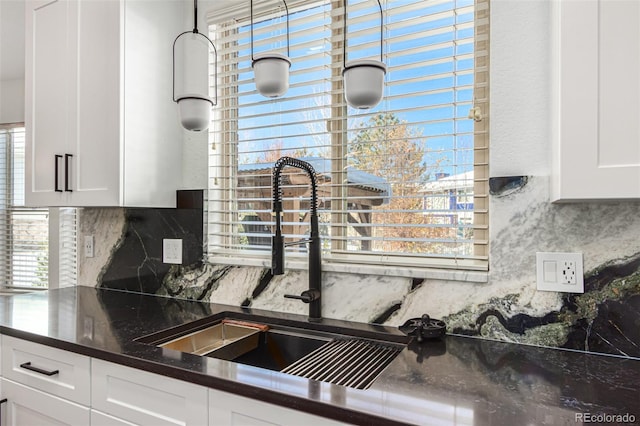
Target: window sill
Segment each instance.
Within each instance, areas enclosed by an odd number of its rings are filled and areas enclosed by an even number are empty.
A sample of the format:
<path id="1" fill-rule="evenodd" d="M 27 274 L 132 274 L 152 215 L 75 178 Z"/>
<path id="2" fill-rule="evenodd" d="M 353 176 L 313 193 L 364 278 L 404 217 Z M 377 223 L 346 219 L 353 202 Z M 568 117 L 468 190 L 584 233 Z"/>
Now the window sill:
<path id="1" fill-rule="evenodd" d="M 356 274 L 418 278 L 437 280 L 482 283 L 488 283 L 488 272 L 471 270 L 435 268 L 423 268 L 411 266 L 383 266 L 364 264 L 323 262 L 322 267 L 323 272 L 343 273 Z M 271 263 L 269 259 L 250 257 L 226 256 L 209 256 L 208 262 L 215 264 L 221 264 L 241 266 L 254 266 L 266 268 L 271 268 Z M 307 261 L 294 260 L 286 260 L 285 269 L 292 270 L 307 270 Z"/>

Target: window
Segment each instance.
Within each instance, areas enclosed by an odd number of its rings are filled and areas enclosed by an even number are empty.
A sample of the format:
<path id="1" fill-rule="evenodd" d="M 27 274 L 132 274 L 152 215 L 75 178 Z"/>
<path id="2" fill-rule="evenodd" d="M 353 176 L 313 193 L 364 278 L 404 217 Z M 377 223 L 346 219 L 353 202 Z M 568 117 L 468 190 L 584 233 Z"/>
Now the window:
<path id="1" fill-rule="evenodd" d="M 24 186 L 25 164 L 25 129 L 21 126 L 0 126 L 0 286 L 3 290 L 44 289 L 63 280 L 70 285 L 75 284 L 76 273 L 75 244 L 75 209 L 45 209 L 25 208 L 25 191 Z M 50 250 L 51 244 L 60 243 L 60 250 Z M 59 269 L 57 261 L 51 269 L 50 264 L 57 259 L 61 260 Z M 54 277 L 49 276 L 52 271 L 56 272 Z"/>
<path id="2" fill-rule="evenodd" d="M 487 270 L 487 256 L 488 98 L 488 2 L 468 0 L 441 1 L 389 0 L 383 3 L 383 59 L 387 67 L 384 100 L 372 110 L 355 110 L 345 105 L 342 89 L 344 3 L 342 1 L 289 1 L 290 53 L 292 61 L 289 92 L 281 98 L 267 99 L 256 93 L 251 66 L 248 10 L 240 9 L 219 12 L 210 17 L 211 35 L 218 48 L 218 104 L 211 134 L 208 239 L 209 259 L 214 262 L 233 262 L 234 257 L 268 265 L 271 233 L 271 173 L 273 163 L 284 154 L 311 162 L 318 175 L 324 262 L 332 264 L 345 263 Z M 380 19 L 377 1 L 348 1 L 347 60 L 380 58 Z M 295 170 L 285 170 L 283 231 L 290 240 L 303 238 L 308 228 L 306 221 L 310 195 L 307 180 Z M 280 2 L 267 2 L 254 18 L 254 53 L 271 51 L 286 52 L 286 22 Z M 304 256 L 305 246 L 287 248 L 288 261 Z"/>

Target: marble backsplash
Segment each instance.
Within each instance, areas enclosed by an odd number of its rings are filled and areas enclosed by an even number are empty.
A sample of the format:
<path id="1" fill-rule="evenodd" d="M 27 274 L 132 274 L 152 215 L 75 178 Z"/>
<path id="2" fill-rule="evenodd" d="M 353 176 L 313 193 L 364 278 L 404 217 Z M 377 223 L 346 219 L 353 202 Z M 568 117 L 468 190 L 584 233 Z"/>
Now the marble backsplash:
<path id="1" fill-rule="evenodd" d="M 548 178 L 530 177 L 517 180 L 491 196 L 490 270 L 487 283 L 480 283 L 327 272 L 323 274 L 323 316 L 354 321 L 380 323 L 395 326 L 424 313 L 445 320 L 449 332 L 505 341 L 590 351 L 628 357 L 640 358 L 640 202 L 553 204 L 548 203 Z M 96 257 L 80 262 L 79 281 L 82 285 L 98 286 L 278 311 L 306 314 L 307 305 L 282 297 L 288 293 L 299 294 L 307 285 L 307 271 L 288 271 L 285 275 L 273 277 L 266 268 L 206 264 L 202 262 L 202 210 L 191 207 L 174 209 L 85 209 L 81 210 L 79 235 L 95 235 Z M 536 251 L 582 252 L 584 256 L 585 294 L 545 292 L 536 291 L 535 256 Z M 182 238 L 187 249 L 183 266 L 162 264 L 162 238 Z"/>

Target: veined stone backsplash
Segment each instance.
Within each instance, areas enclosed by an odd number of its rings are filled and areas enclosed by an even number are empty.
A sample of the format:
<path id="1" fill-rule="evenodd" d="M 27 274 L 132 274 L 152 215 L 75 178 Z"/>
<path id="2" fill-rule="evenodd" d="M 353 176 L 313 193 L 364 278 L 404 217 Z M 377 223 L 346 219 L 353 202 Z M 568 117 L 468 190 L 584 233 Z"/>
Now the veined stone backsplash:
<path id="1" fill-rule="evenodd" d="M 478 283 L 325 272 L 323 276 L 323 316 L 354 321 L 379 323 L 396 326 L 425 313 L 445 321 L 449 332 L 520 343 L 575 349 L 640 358 L 640 202 L 607 203 L 549 204 L 548 178 L 532 177 L 518 181 L 491 198 L 490 269 L 488 283 Z M 285 293 L 299 294 L 307 285 L 306 271 L 288 271 L 285 275 L 272 277 L 268 268 L 203 264 L 197 248 L 202 248 L 202 211 L 197 209 L 82 209 L 80 220 L 79 235 L 95 235 L 96 257 L 80 261 L 79 282 L 83 285 L 98 286 L 284 312 L 306 314 L 307 306 L 297 301 L 283 298 Z M 585 294 L 572 294 L 536 291 L 535 255 L 536 251 L 580 252 L 584 253 Z M 184 266 L 162 264 L 162 238 L 183 238 L 188 258 Z"/>

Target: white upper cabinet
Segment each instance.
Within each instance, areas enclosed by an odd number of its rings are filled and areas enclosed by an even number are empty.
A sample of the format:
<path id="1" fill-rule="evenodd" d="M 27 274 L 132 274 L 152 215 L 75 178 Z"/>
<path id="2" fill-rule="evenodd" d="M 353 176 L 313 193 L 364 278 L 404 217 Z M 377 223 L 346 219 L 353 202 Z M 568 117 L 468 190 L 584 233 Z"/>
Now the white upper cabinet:
<path id="1" fill-rule="evenodd" d="M 182 132 L 177 117 L 176 107 L 172 100 L 172 42 L 183 26 L 181 2 L 168 1 L 156 2 L 141 0 L 28 0 L 26 4 L 26 168 L 26 202 L 28 206 L 100 206 L 175 207 L 175 191 L 181 186 Z"/>
<path id="2" fill-rule="evenodd" d="M 69 123 L 69 117 L 76 108 L 76 87 L 72 82 L 76 80 L 77 58 L 72 49 L 74 42 L 71 38 L 74 34 L 70 29 L 70 2 L 60 1 L 41 1 L 30 3 L 27 7 L 26 14 L 27 38 L 25 60 L 27 83 L 25 96 L 30 100 L 26 104 L 25 119 L 28 126 L 27 136 L 28 140 L 27 157 L 35 162 L 27 161 L 28 172 L 26 177 L 31 191 L 27 191 L 27 202 L 31 202 L 33 193 L 38 195 L 38 205 L 54 205 L 61 196 L 63 174 L 61 169 L 64 155 L 67 150 L 68 141 L 75 136 L 70 134 L 74 129 Z"/>
<path id="3" fill-rule="evenodd" d="M 553 84 L 554 104 L 552 201 L 640 199 L 640 2 L 636 0 L 556 0 L 554 4 L 554 43 Z"/>

